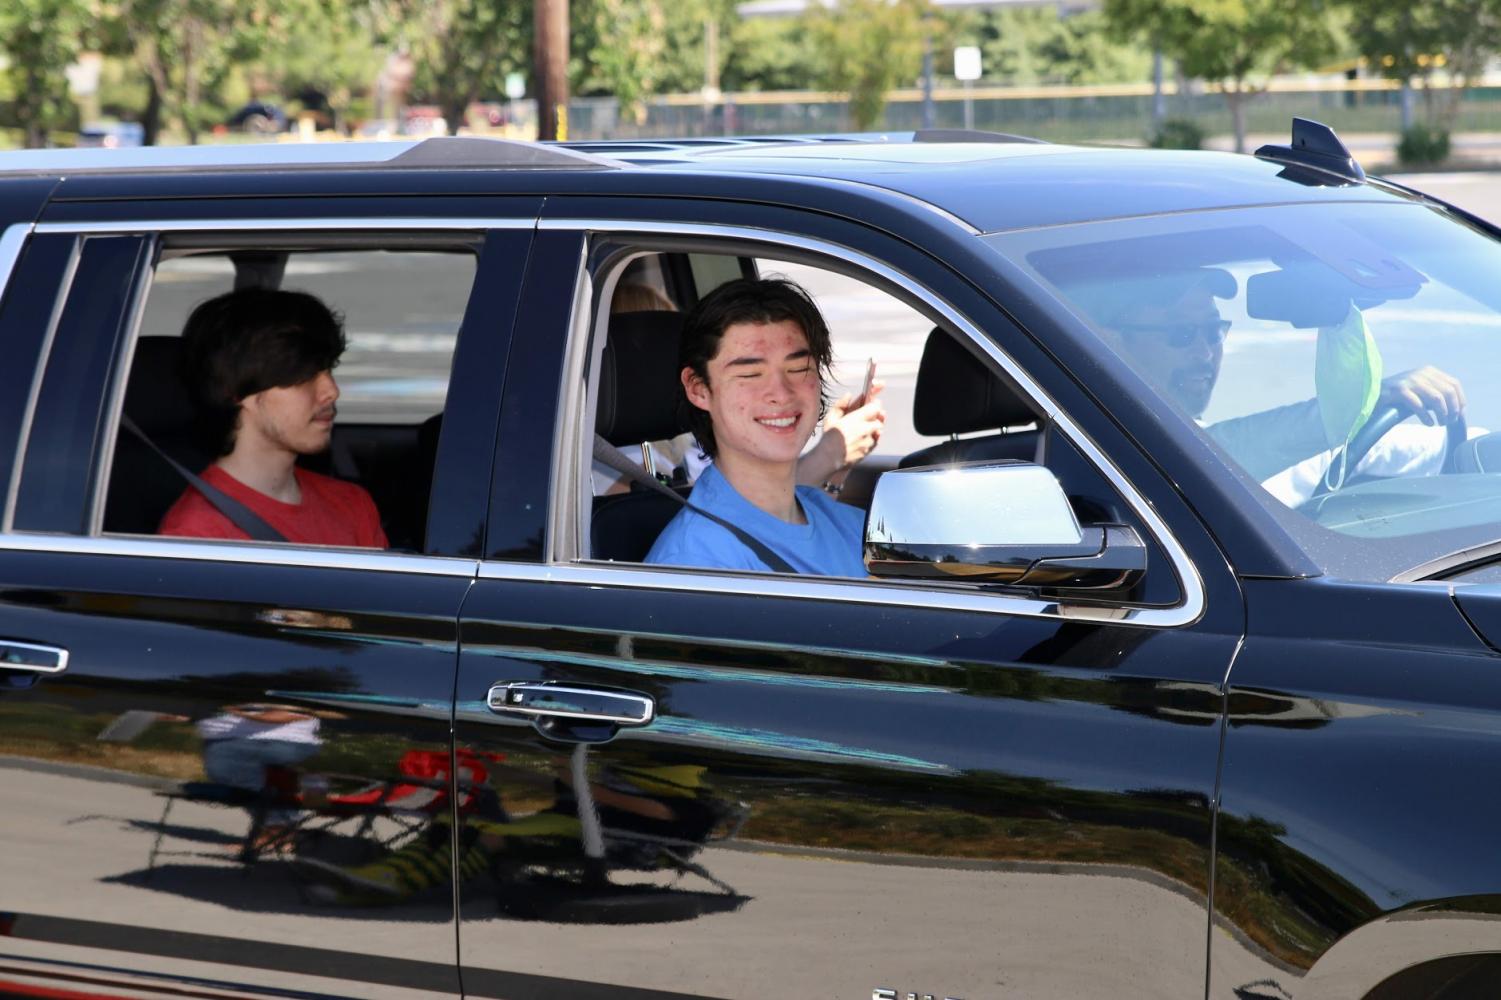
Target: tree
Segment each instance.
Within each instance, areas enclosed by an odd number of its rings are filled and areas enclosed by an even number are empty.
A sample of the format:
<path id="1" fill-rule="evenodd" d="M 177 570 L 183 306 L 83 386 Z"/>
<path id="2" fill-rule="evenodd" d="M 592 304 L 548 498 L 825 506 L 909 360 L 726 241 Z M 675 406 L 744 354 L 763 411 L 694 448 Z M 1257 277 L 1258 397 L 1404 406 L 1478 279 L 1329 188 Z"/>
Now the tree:
<path id="1" fill-rule="evenodd" d="M 451 128 L 465 123 L 468 106 L 478 99 L 501 97 L 507 73 L 528 71 L 531 63 L 532 7 L 530 0 L 409 0 L 401 5 L 408 14 L 399 35 L 411 54 L 416 71 L 411 92 L 437 105 Z"/>
<path id="2" fill-rule="evenodd" d="M 664 59 L 667 54 L 667 20 L 662 0 L 588 0 L 575 3 L 574 25 L 586 24 L 591 43 L 583 55 L 587 75 L 578 88 L 583 92 L 600 91 L 615 95 L 626 116 L 639 125 L 646 119 L 646 100 L 656 92 L 665 70 Z"/>
<path id="3" fill-rule="evenodd" d="M 327 113 L 327 125 L 342 132 L 357 102 L 367 97 L 385 60 L 384 42 L 389 33 L 372 6 L 357 4 L 332 4 L 311 9 L 309 20 L 283 44 L 264 53 L 258 71 L 281 93 L 283 100 L 299 100 L 305 109 Z"/>
<path id="4" fill-rule="evenodd" d="M 815 62 L 803 23 L 798 18 L 756 17 L 735 19 L 729 29 L 722 74 L 722 86 L 728 91 L 752 91 L 805 89 L 816 76 Z"/>
<path id="5" fill-rule="evenodd" d="M 80 56 L 93 25 L 92 5 L 85 0 L 6 0 L 0 7 L 0 47 L 10 60 L 3 73 L 13 96 L 13 114 L 24 131 L 27 147 L 45 146 L 50 130 L 76 125 L 77 109 L 69 95 L 69 86 L 65 72 Z"/>
<path id="6" fill-rule="evenodd" d="M 1145 38 L 1170 58 L 1177 59 L 1186 75 L 1220 82 L 1231 115 L 1237 152 L 1245 150 L 1245 102 L 1265 90 L 1268 76 L 1316 64 L 1332 55 L 1338 48 L 1338 23 L 1327 0 L 1105 0 L 1104 10 L 1108 22 L 1121 36 Z"/>
<path id="7" fill-rule="evenodd" d="M 932 13 L 927 0 L 841 0 L 832 8 L 813 3 L 803 17 L 818 77 L 826 88 L 847 93 L 851 116 L 857 129 L 873 129 L 880 119 L 888 92 L 899 83 L 914 81 L 920 70 L 925 29 L 924 18 Z"/>
<path id="8" fill-rule="evenodd" d="M 1350 37 L 1369 65 L 1388 78 L 1405 82 L 1420 79 L 1429 124 L 1446 133 L 1452 130 L 1464 92 L 1483 71 L 1489 59 L 1501 50 L 1501 0 L 1427 0 L 1420 4 L 1382 0 L 1347 0 L 1356 16 L 1351 18 Z M 1444 69 L 1448 85 L 1440 87 L 1434 73 Z"/>
<path id="9" fill-rule="evenodd" d="M 307 20 L 309 6 L 318 0 L 117 0 L 117 30 L 122 33 L 137 62 L 146 75 L 164 116 L 182 129 L 190 143 L 196 143 L 202 132 L 219 121 L 224 111 L 218 100 L 221 88 L 239 67 L 252 64 L 263 51 L 290 38 Z"/>

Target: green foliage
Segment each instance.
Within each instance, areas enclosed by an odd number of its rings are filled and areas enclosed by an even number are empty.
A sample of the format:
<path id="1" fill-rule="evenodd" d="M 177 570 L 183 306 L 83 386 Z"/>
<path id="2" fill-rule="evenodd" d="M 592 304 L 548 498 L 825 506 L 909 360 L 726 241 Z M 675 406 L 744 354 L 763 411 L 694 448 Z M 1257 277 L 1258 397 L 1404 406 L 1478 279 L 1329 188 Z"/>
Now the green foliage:
<path id="1" fill-rule="evenodd" d="M 662 77 L 667 49 L 667 23 L 662 0 L 583 0 L 572 11 L 575 24 L 588 23 L 594 44 L 585 55 L 590 75 L 584 87 L 615 95 L 627 117 L 639 124 L 646 118 L 645 100 L 655 93 Z"/>
<path id="2" fill-rule="evenodd" d="M 25 131 L 27 146 L 45 146 L 50 129 L 76 127 L 78 112 L 70 96 L 64 69 L 76 60 L 86 44 L 93 21 L 87 0 L 6 0 L 0 7 L 0 46 L 10 61 L 3 74 L 11 94 L 11 117 Z"/>
<path id="3" fill-rule="evenodd" d="M 814 59 L 802 21 L 790 18 L 745 18 L 734 22 L 728 35 L 729 43 L 725 48 L 722 86 L 728 91 L 774 91 L 806 88 L 815 75 L 813 67 Z"/>
<path id="4" fill-rule="evenodd" d="M 898 85 L 914 82 L 920 70 L 924 35 L 929 28 L 923 23 L 931 8 L 925 0 L 842 0 L 831 9 L 814 3 L 802 17 L 814 57 L 817 77 L 825 88 L 848 93 L 850 113 L 856 129 L 871 129 L 879 122 L 888 91 Z"/>
<path id="5" fill-rule="evenodd" d="M 117 28 L 160 99 L 165 115 L 181 127 L 189 142 L 196 142 L 202 132 L 222 120 L 227 109 L 220 93 L 239 67 L 254 64 L 263 53 L 285 44 L 313 12 L 319 0 L 118 0 L 115 10 Z"/>
<path id="6" fill-rule="evenodd" d="M 1314 65 L 1338 51 L 1339 29 L 1330 4 L 1317 0 L 1105 0 L 1104 13 L 1107 23 L 1121 36 L 1138 38 L 1159 46 L 1165 55 L 1179 62 L 1189 76 L 1241 85 L 1252 79 Z"/>
<path id="7" fill-rule="evenodd" d="M 1104 18 L 1119 37 L 1141 39 L 1176 61 L 1188 76 L 1221 82 L 1234 121 L 1237 149 L 1244 149 L 1244 99 L 1264 90 L 1267 77 L 1324 62 L 1338 51 L 1341 39 L 1340 22 L 1331 0 L 1104 0 Z"/>
<path id="8" fill-rule="evenodd" d="M 1162 121 L 1149 140 L 1149 145 L 1154 148 L 1165 149 L 1201 149 L 1205 138 L 1204 129 L 1192 119 L 1180 118 L 1169 118 Z"/>
<path id="9" fill-rule="evenodd" d="M 500 98 L 507 73 L 529 71 L 531 66 L 532 10 L 531 0 L 390 0 L 393 35 L 410 53 L 416 71 L 411 92 L 413 99 L 436 104 L 452 128 L 462 124 L 469 104 L 481 98 Z"/>
<path id="10" fill-rule="evenodd" d="M 309 20 L 278 49 L 261 57 L 261 72 L 271 87 L 280 94 L 284 105 L 298 100 L 306 110 L 317 110 L 315 95 L 321 95 L 331 113 L 331 121 L 319 121 L 320 126 L 339 128 L 344 125 L 353 107 L 369 93 L 386 57 L 380 36 L 384 26 L 374 8 L 362 4 L 320 4 L 310 12 Z"/>
<path id="11" fill-rule="evenodd" d="M 1397 148 L 1397 154 L 1401 164 L 1410 166 L 1439 164 L 1447 160 L 1451 150 L 1450 133 L 1432 125 L 1418 124 L 1403 130 Z"/>
<path id="12" fill-rule="evenodd" d="M 1488 61 L 1501 50 L 1501 0 L 1427 0 L 1420 4 L 1379 0 L 1346 0 L 1353 14 L 1349 33 L 1353 43 L 1372 69 L 1391 79 L 1406 81 L 1418 78 L 1422 83 L 1429 121 L 1445 133 L 1452 127 L 1461 94 L 1484 69 Z M 1442 68 L 1452 84 L 1440 95 L 1432 75 Z"/>
<path id="13" fill-rule="evenodd" d="M 982 50 L 986 80 L 1016 85 L 1060 84 L 1075 85 L 1142 81 L 1150 74 L 1150 54 L 1137 45 L 1116 40 L 1108 30 L 1104 13 L 1094 10 L 1062 18 L 1053 8 L 998 8 L 956 21 L 955 38 L 975 38 Z"/>

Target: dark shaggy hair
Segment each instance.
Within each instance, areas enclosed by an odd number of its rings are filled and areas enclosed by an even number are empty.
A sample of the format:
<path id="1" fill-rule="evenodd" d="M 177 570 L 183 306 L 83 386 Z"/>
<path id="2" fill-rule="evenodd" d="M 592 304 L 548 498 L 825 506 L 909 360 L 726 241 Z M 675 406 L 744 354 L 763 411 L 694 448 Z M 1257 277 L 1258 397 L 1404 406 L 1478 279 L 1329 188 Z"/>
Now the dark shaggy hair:
<path id="1" fill-rule="evenodd" d="M 320 300 L 308 293 L 246 287 L 206 301 L 195 307 L 185 324 L 182 375 L 203 413 L 205 439 L 225 455 L 232 451 L 241 400 L 266 389 L 296 385 L 334 368 L 347 345 L 341 318 Z"/>
<path id="2" fill-rule="evenodd" d="M 793 281 L 783 278 L 732 280 L 714 289 L 685 316 L 679 351 L 679 371 L 687 367 L 708 385 L 708 363 L 718 354 L 723 334 L 729 327 L 739 324 L 769 324 L 791 320 L 803 330 L 822 387 L 828 384 L 832 359 L 831 337 L 826 323 L 808 293 Z M 710 414 L 690 402 L 680 380 L 678 406 L 680 423 L 692 431 L 706 454 L 713 458 L 718 452 Z M 820 421 L 828 402 L 820 389 Z"/>

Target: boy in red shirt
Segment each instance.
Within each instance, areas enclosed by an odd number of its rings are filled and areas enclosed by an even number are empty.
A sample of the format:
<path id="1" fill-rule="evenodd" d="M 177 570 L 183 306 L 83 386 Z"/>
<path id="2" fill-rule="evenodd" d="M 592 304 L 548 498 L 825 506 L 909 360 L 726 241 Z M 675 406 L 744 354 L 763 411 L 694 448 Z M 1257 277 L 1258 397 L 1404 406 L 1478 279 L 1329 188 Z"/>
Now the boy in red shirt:
<path id="1" fill-rule="evenodd" d="M 293 543 L 385 548 L 387 543 L 374 502 L 362 487 L 297 467 L 297 457 L 320 453 L 329 447 L 339 391 L 331 373 L 347 345 L 340 319 L 316 297 L 300 292 L 247 288 L 216 297 L 195 307 L 184 330 L 184 374 L 221 444 L 221 456 L 200 475 L 203 480 L 247 507 Z M 163 535 L 246 540 L 249 536 L 191 485 L 166 513 L 158 532 Z"/>

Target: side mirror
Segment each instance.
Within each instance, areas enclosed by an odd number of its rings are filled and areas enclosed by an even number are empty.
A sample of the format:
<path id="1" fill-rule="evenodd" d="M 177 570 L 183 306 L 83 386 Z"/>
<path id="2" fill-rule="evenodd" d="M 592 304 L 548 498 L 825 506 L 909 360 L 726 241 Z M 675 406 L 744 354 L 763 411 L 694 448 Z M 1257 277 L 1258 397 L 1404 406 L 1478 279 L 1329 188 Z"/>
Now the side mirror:
<path id="1" fill-rule="evenodd" d="M 1045 587 L 1052 589 L 1122 589 L 1134 585 L 1146 571 L 1147 547 L 1131 527 L 1118 524 L 1080 525 L 1057 479 L 1047 469 L 1031 463 L 1004 461 L 900 469 L 884 474 L 877 482 L 867 522 L 864 559 L 872 576 Z"/>

